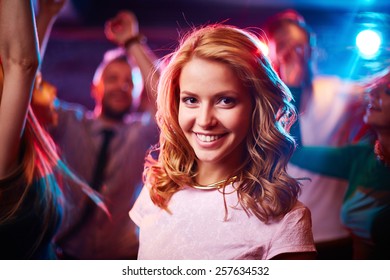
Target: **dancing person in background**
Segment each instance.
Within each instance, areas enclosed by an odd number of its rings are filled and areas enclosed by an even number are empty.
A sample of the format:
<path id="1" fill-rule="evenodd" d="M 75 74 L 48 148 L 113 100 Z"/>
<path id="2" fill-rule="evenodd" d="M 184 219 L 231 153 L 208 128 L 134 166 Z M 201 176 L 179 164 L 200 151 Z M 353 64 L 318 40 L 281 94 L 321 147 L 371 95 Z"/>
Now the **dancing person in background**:
<path id="1" fill-rule="evenodd" d="M 139 259 L 310 259 L 315 257 L 315 249 L 311 229 L 310 211 L 296 199 L 300 190 L 299 182 L 288 175 L 285 169 L 295 146 L 293 138 L 289 135 L 288 130 L 295 117 L 294 110 L 289 101 L 291 97 L 289 90 L 278 77 L 261 51 L 258 39 L 250 32 L 230 26 L 217 24 L 204 27 L 194 31 L 185 38 L 164 69 L 159 83 L 157 120 L 161 133 L 157 152 L 152 150 L 147 160 L 145 170 L 145 185 L 129 215 L 140 228 Z"/>
<path id="2" fill-rule="evenodd" d="M 367 85 L 369 101 L 364 118 L 365 123 L 371 127 L 376 133 L 377 139 L 374 145 L 370 142 L 340 147 L 327 147 L 305 146 L 298 148 L 291 160 L 292 163 L 316 173 L 347 180 L 349 183 L 341 211 L 342 222 L 351 233 L 353 238 L 353 259 L 390 259 L 390 242 L 389 238 L 390 228 L 388 222 L 390 218 L 390 89 L 390 67 L 386 70 L 373 78 Z"/>
<path id="3" fill-rule="evenodd" d="M 0 0 L 0 57 L 1 61 L 0 78 L 0 202 L 0 259 L 52 259 L 56 257 L 53 247 L 53 238 L 61 222 L 63 199 L 61 186 L 62 178 L 68 178 L 74 180 L 79 187 L 98 203 L 98 198 L 87 185 L 74 176 L 59 158 L 54 143 L 48 135 L 40 126 L 29 104 L 34 80 L 40 59 L 33 12 L 31 1 L 21 0 Z"/>
<path id="4" fill-rule="evenodd" d="M 294 97 L 294 103 L 299 110 L 299 116 L 291 131 L 292 135 L 302 134 L 297 140 L 300 145 L 328 145 L 337 146 L 352 142 L 364 125 L 362 119 L 364 112 L 362 104 L 363 98 L 363 89 L 356 84 L 349 81 L 345 81 L 335 76 L 319 76 L 314 73 L 315 65 L 315 35 L 299 13 L 290 9 L 281 12 L 268 19 L 264 26 L 269 42 L 270 58 L 274 67 L 283 81 L 289 88 Z M 302 191 L 299 198 L 311 211 L 313 226 L 313 233 L 317 248 L 319 259 L 352 259 L 352 242 L 349 234 L 342 224 L 339 215 L 344 195 L 347 187 L 347 182 L 313 173 L 290 164 L 288 168 L 289 174 L 296 178 L 311 178 L 302 182 Z M 321 162 L 321 157 L 315 160 Z"/>
<path id="5" fill-rule="evenodd" d="M 75 173 L 89 183 L 91 187 L 100 193 L 111 214 L 110 218 L 99 210 L 80 192 L 73 192 L 68 199 L 69 203 L 64 210 L 64 221 L 56 238 L 58 257 L 64 259 L 136 259 L 138 250 L 138 237 L 134 223 L 128 218 L 128 213 L 142 185 L 142 173 L 146 151 L 158 141 L 158 131 L 154 120 L 155 108 L 155 92 L 159 75 L 156 63 L 157 59 L 147 45 L 143 37 L 140 33 L 136 16 L 128 11 L 120 11 L 115 17 L 107 21 L 105 28 L 106 37 L 120 47 L 108 51 L 96 71 L 91 92 L 95 102 L 95 108 L 92 112 L 77 104 L 72 104 L 59 100 L 53 110 L 46 106 L 46 111 L 39 110 L 41 116 L 46 116 L 49 131 L 60 149 L 62 158 L 66 161 Z M 141 96 L 139 113 L 133 108 L 135 87 L 134 72 L 138 69 L 142 76 L 143 90 Z M 48 95 L 49 103 L 53 98 L 54 92 Z"/>

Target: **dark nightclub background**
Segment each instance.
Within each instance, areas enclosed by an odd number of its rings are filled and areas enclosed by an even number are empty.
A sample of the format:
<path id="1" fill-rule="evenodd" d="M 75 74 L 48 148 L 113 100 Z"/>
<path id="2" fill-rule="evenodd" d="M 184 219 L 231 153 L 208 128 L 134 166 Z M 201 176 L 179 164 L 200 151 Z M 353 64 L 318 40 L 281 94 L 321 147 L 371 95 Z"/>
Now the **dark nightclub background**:
<path id="1" fill-rule="evenodd" d="M 93 102 L 90 96 L 90 84 L 95 70 L 106 50 L 116 46 L 106 40 L 103 32 L 104 22 L 122 9 L 132 10 L 139 20 L 140 30 L 148 39 L 148 43 L 157 56 L 161 57 L 176 48 L 179 36 L 191 27 L 209 23 L 224 22 L 241 27 L 261 27 L 267 18 L 278 12 L 287 8 L 294 8 L 303 15 L 306 21 L 317 35 L 317 70 L 318 74 L 338 75 L 344 78 L 356 79 L 380 69 L 385 65 L 389 65 L 390 51 L 390 1 L 385 0 L 229 0 L 73 0 L 68 2 L 54 26 L 41 69 L 45 79 L 57 86 L 59 98 L 69 101 L 81 103 L 89 108 L 93 108 Z M 383 43 L 378 56 L 365 60 L 358 55 L 355 45 L 357 31 L 365 27 L 374 27 L 381 31 Z"/>

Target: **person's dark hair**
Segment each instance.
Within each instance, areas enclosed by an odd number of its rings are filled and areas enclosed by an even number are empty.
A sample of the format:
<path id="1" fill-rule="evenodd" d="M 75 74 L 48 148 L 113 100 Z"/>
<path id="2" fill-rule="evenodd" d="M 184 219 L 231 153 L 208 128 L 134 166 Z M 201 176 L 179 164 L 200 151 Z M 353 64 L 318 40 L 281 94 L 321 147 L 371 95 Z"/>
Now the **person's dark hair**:
<path id="1" fill-rule="evenodd" d="M 276 31 L 286 24 L 293 24 L 301 28 L 306 34 L 311 47 L 314 47 L 316 44 L 316 37 L 310 26 L 308 26 L 304 19 L 302 15 L 295 10 L 291 9 L 288 9 L 283 11 L 276 14 L 268 19 L 264 24 L 263 29 L 269 39 L 273 38 Z"/>

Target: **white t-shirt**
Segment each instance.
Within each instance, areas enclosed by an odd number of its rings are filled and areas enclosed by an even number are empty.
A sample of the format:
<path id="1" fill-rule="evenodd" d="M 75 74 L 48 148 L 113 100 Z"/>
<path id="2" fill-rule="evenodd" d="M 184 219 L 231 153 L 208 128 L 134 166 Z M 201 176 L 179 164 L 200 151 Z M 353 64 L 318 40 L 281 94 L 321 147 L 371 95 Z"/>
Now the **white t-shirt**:
<path id="1" fill-rule="evenodd" d="M 237 194 L 231 185 L 226 187 L 226 201 L 228 209 L 228 219 L 224 222 L 225 212 L 223 194 L 218 190 L 200 190 L 188 187 L 175 193 L 168 204 L 171 214 L 153 204 L 150 197 L 148 188 L 144 187 L 138 199 L 130 212 L 130 217 L 140 228 L 140 245 L 138 258 L 143 259 L 166 260 L 166 259 L 187 260 L 211 259 L 215 260 L 230 259 L 269 259 L 281 253 L 294 252 L 315 252 L 314 244 L 311 229 L 310 211 L 299 202 L 284 218 L 277 222 L 265 224 L 253 215 L 248 216 L 238 203 Z"/>

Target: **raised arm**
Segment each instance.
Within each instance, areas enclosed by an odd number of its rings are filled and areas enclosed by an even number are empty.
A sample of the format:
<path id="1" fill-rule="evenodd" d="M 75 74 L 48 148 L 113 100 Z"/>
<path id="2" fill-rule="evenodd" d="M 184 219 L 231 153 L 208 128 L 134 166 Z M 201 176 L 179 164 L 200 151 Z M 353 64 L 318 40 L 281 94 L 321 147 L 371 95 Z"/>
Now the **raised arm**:
<path id="1" fill-rule="evenodd" d="M 36 22 L 40 48 L 40 53 L 43 58 L 45 52 L 51 30 L 56 18 L 63 7 L 67 0 L 39 0 L 38 13 L 37 12 Z"/>
<path id="2" fill-rule="evenodd" d="M 156 111 L 156 95 L 157 85 L 160 75 L 160 71 L 156 66 L 157 62 L 157 58 L 144 41 L 143 37 L 140 35 L 138 23 L 136 16 L 131 12 L 127 11 L 121 11 L 112 19 L 106 22 L 105 30 L 106 38 L 120 46 L 123 46 L 126 50 L 127 55 L 134 61 L 135 61 L 140 69 L 144 83 L 144 89 L 143 94 L 141 97 L 140 109 L 144 111 L 150 111 L 153 115 Z"/>
<path id="3" fill-rule="evenodd" d="M 32 98 L 31 105 L 36 116 L 42 126 L 46 128 L 53 125 L 56 126 L 58 116 L 54 108 L 54 102 L 57 90 L 55 86 L 44 80 L 40 72 L 35 81 L 35 86 Z M 36 18 L 37 29 L 41 58 L 43 59 L 51 30 L 54 23 L 60 11 L 68 0 L 39 0 L 38 12 Z"/>
<path id="4" fill-rule="evenodd" d="M 3 80 L 3 88 L 0 97 L 0 178 L 4 177 L 17 166 L 20 149 L 20 145 L 26 118 L 26 113 L 28 108 L 34 79 L 39 63 L 39 57 L 37 39 L 34 24 L 34 18 L 31 0 L 0 0 L 0 57 L 4 75 Z"/>

